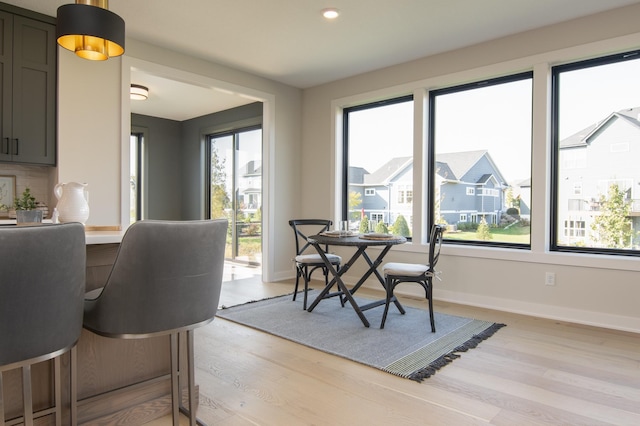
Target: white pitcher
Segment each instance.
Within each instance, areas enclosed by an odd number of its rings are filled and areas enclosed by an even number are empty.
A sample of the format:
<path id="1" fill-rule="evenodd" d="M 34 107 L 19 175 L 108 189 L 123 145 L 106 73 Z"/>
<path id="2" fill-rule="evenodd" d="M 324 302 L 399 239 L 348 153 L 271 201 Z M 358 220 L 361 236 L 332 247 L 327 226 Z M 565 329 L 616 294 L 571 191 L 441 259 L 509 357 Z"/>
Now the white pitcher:
<path id="1" fill-rule="evenodd" d="M 54 188 L 54 193 L 58 201 L 57 208 L 60 222 L 78 222 L 85 224 L 89 216 L 89 212 L 87 183 L 68 182 L 70 183 L 58 183 Z"/>

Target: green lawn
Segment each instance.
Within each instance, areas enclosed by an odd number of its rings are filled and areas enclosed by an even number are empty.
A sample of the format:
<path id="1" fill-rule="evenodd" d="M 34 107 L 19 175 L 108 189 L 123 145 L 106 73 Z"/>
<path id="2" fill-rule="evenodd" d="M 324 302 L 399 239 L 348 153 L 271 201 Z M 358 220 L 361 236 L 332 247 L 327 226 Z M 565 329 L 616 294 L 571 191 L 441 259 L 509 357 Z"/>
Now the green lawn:
<path id="1" fill-rule="evenodd" d="M 490 232 L 493 238 L 489 241 L 496 242 L 516 243 L 523 244 L 530 244 L 530 226 L 522 227 L 515 226 L 508 229 L 496 228 L 490 228 Z M 462 231 L 456 232 L 446 232 L 443 238 L 450 240 L 478 240 L 476 232 L 472 231 L 468 232 Z"/>

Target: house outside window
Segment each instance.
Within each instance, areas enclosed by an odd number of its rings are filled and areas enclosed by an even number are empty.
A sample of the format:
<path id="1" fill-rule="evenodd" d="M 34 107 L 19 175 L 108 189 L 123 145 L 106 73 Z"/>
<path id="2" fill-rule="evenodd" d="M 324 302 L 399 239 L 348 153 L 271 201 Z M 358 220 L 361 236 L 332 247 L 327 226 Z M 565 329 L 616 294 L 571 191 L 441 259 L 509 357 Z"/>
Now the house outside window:
<path id="1" fill-rule="evenodd" d="M 640 73 L 640 51 L 563 65 L 552 68 L 552 83 L 553 101 L 552 118 L 554 159 L 553 168 L 553 204 L 551 221 L 552 235 L 552 250 L 613 254 L 640 254 L 640 195 L 634 190 L 640 182 L 640 103 L 636 91 L 628 88 L 637 86 L 637 77 Z M 584 87 L 589 87 L 589 96 L 584 96 Z"/>
<path id="2" fill-rule="evenodd" d="M 475 195 L 475 188 L 473 187 L 467 187 L 466 190 L 466 195 L 473 196 Z"/>
<path id="3" fill-rule="evenodd" d="M 390 228 L 402 218 L 409 225 L 413 223 L 413 177 L 412 173 L 413 151 L 413 96 L 411 95 L 343 109 L 344 149 L 344 181 L 342 204 L 344 218 L 350 220 L 350 229 L 358 229 L 362 218 L 384 223 Z"/>

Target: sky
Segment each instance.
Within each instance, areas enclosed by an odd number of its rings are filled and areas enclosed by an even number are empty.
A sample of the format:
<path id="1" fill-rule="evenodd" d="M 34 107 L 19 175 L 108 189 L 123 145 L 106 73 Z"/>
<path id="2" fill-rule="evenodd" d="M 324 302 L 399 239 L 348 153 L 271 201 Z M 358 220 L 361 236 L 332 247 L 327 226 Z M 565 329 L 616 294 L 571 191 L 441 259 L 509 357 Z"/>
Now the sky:
<path id="1" fill-rule="evenodd" d="M 486 149 L 509 183 L 530 177 L 531 123 L 531 80 L 524 80 L 438 96 L 436 106 L 436 153 L 453 152 Z M 605 118 L 611 113 L 622 109 L 640 106 L 640 59 L 616 64 L 563 73 L 560 83 L 560 138 L 563 139 Z M 412 155 L 412 102 L 406 102 L 352 113 L 350 117 L 350 165 L 363 167 L 372 173 L 391 158 Z"/>

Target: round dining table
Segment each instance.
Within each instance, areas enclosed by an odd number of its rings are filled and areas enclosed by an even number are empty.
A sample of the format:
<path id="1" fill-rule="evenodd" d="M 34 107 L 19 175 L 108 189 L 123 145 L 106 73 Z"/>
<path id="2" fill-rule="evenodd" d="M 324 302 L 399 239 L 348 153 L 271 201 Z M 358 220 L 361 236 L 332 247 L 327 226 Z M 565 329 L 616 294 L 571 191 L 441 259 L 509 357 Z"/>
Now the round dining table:
<path id="1" fill-rule="evenodd" d="M 371 275 L 375 274 L 381 284 L 386 291 L 385 281 L 376 268 L 382 263 L 385 256 L 393 246 L 406 243 L 406 237 L 384 234 L 370 234 L 344 235 L 333 231 L 311 236 L 306 239 L 314 247 L 323 260 L 327 269 L 334 276 L 306 310 L 312 312 L 319 302 L 325 299 L 336 296 L 340 297 L 342 303 L 348 301 L 366 328 L 370 326 L 369 322 L 362 311 L 386 304 L 385 299 L 361 305 L 356 302 L 353 295 Z M 328 259 L 322 247 L 327 245 L 353 247 L 357 249 L 347 262 L 336 269 Z M 356 284 L 349 290 L 342 278 L 360 256 L 366 261 L 369 267 Z M 382 248 L 373 261 L 366 251 L 372 247 L 378 247 Z M 405 311 L 395 297 L 392 300 L 400 312 L 404 315 Z M 331 290 L 335 284 L 338 290 L 332 294 Z"/>

